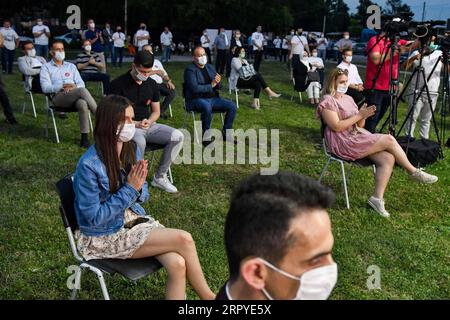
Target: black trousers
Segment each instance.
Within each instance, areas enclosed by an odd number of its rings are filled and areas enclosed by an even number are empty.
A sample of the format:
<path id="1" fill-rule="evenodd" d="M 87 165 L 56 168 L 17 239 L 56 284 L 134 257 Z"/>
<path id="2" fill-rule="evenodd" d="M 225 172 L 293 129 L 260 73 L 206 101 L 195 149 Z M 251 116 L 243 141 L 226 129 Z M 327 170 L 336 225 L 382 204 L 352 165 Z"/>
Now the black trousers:
<path id="1" fill-rule="evenodd" d="M 293 76 L 295 80 L 295 84 L 294 89 L 298 92 L 302 92 L 306 90 L 309 85 L 308 79 L 307 74 L 308 76 L 308 71 L 306 66 L 300 61 L 300 59 L 299 55 L 293 55 L 291 62 L 292 66 L 293 74 Z"/>
<path id="2" fill-rule="evenodd" d="M 80 74 L 83 81 L 88 82 L 90 81 L 95 82 L 102 82 L 103 84 L 104 95 L 108 95 L 109 94 L 110 84 L 110 78 L 108 74 L 97 72 L 96 73 L 92 72 L 93 73 L 85 72 L 81 72 Z"/>
<path id="3" fill-rule="evenodd" d="M 210 63 L 211 65 L 211 51 L 209 47 L 205 48 L 204 49 L 207 55 L 209 65 Z"/>
<path id="4" fill-rule="evenodd" d="M 4 89 L 4 86 L 0 76 L 0 102 L 3 108 L 3 111 L 5 116 L 8 120 L 12 120 L 15 119 L 14 117 L 12 108 L 8 97 Z"/>
<path id="5" fill-rule="evenodd" d="M 349 87 L 346 94 L 352 97 L 354 101 L 358 106 L 359 107 L 361 107 L 365 100 L 365 98 L 364 94 L 356 89 L 352 88 Z"/>
<path id="6" fill-rule="evenodd" d="M 218 49 L 217 51 L 216 66 L 216 70 L 221 76 L 225 71 L 227 51 L 228 50 L 222 50 Z"/>
<path id="7" fill-rule="evenodd" d="M 165 97 L 163 102 L 161 104 L 161 114 L 165 114 L 165 113 L 169 107 L 169 106 L 176 96 L 176 94 L 175 90 L 172 90 L 168 88 L 166 84 L 162 83 L 163 84 L 158 84 L 160 95 Z"/>
<path id="8" fill-rule="evenodd" d="M 287 58 L 288 50 L 286 49 L 281 49 L 280 55 L 279 58 L 280 62 L 287 62 Z"/>
<path id="9" fill-rule="evenodd" d="M 11 74 L 12 72 L 13 65 L 15 54 L 15 50 L 9 50 L 5 48 L 7 47 L 3 47 L 2 49 L 1 47 L 1 56 L 2 68 L 3 72 L 8 72 L 6 73 Z"/>
<path id="10" fill-rule="evenodd" d="M 250 89 L 254 89 L 254 98 L 259 98 L 261 91 L 262 90 L 267 88 L 268 86 L 264 79 L 260 73 L 257 73 L 257 74 L 251 77 L 250 79 L 246 80 L 239 78 L 237 83 L 237 87 L 240 88 Z"/>
<path id="11" fill-rule="evenodd" d="M 367 90 L 366 93 L 367 102 L 368 106 L 375 105 L 376 107 L 376 111 L 375 115 L 367 119 L 366 118 L 365 129 L 373 133 L 375 133 L 377 125 L 384 115 L 389 108 L 390 104 L 390 96 L 388 91 L 378 90 Z"/>
<path id="12" fill-rule="evenodd" d="M 254 67 L 255 71 L 259 72 L 260 67 L 264 52 L 262 51 L 264 50 L 256 50 L 258 51 L 253 51 L 255 52 Z"/>

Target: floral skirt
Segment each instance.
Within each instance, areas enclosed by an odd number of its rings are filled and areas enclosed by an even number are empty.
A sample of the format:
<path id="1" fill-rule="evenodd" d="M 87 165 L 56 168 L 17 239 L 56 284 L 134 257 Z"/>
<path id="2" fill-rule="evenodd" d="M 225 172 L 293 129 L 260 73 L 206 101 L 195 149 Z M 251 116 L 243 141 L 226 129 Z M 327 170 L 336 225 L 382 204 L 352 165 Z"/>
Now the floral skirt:
<path id="1" fill-rule="evenodd" d="M 102 236 L 86 236 L 77 230 L 75 236 L 77 239 L 77 247 L 80 253 L 86 260 L 97 259 L 106 259 L 110 258 L 119 259 L 126 259 L 131 258 L 136 251 L 138 249 L 142 246 L 148 237 L 152 230 L 159 228 L 164 228 L 164 226 L 149 216 L 145 216 L 150 220 L 136 225 L 131 228 L 122 227 L 119 231 L 113 234 Z M 128 209 L 125 212 L 125 224 L 138 218 L 141 216 Z"/>

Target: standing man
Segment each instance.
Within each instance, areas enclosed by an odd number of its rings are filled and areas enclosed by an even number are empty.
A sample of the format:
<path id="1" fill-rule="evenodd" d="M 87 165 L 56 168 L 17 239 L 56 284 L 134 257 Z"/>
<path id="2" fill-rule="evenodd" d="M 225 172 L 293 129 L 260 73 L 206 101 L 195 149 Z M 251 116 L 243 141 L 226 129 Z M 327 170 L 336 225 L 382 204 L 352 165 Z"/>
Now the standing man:
<path id="1" fill-rule="evenodd" d="M 225 71 L 227 56 L 227 51 L 230 45 L 230 42 L 225 32 L 225 28 L 221 27 L 219 30 L 219 34 L 216 37 L 214 43 L 215 48 L 217 57 L 216 58 L 216 69 L 219 74 L 222 75 Z"/>
<path id="2" fill-rule="evenodd" d="M 204 32 L 203 33 L 200 39 L 202 48 L 204 48 L 208 58 L 208 63 L 212 63 L 211 56 L 211 42 L 208 36 L 208 33 L 206 29 L 202 31 Z"/>
<path id="3" fill-rule="evenodd" d="M 135 43 L 138 48 L 138 51 L 141 51 L 143 47 L 144 46 L 149 44 L 150 37 L 150 33 L 147 31 L 147 27 L 145 23 L 141 22 L 140 25 L 140 29 L 136 32 L 135 37 Z"/>
<path id="4" fill-rule="evenodd" d="M 112 37 L 114 42 L 114 55 L 113 66 L 116 67 L 117 65 L 117 59 L 118 57 L 119 61 L 118 67 L 121 68 L 123 60 L 124 47 L 125 45 L 126 37 L 124 33 L 123 34 L 121 25 L 116 27 L 116 32 L 114 33 Z"/>
<path id="5" fill-rule="evenodd" d="M 256 28 L 256 32 L 253 33 L 251 37 L 252 38 L 253 50 L 255 56 L 254 61 L 254 67 L 255 71 L 259 72 L 260 65 L 263 57 L 264 48 L 263 47 L 264 37 L 262 33 L 261 34 L 262 28 L 263 27 L 259 26 Z"/>
<path id="6" fill-rule="evenodd" d="M 350 39 L 350 35 L 348 31 L 347 31 L 343 33 L 343 38 L 338 41 L 335 45 L 335 46 L 337 49 L 337 56 L 338 64 L 342 61 L 342 57 L 344 49 L 350 48 L 348 49 L 353 49 L 353 43 Z"/>
<path id="7" fill-rule="evenodd" d="M 19 44 L 19 37 L 15 30 L 12 29 L 10 20 L 6 19 L 3 24 L 3 28 L 0 28 L 0 33 L 3 37 L 3 45 L 1 49 L 1 53 L 2 69 L 4 73 L 12 74 L 12 71 L 16 48 L 18 48 Z"/>
<path id="8" fill-rule="evenodd" d="M 103 53 L 103 47 L 102 43 L 103 41 L 102 32 L 98 29 L 96 27 L 95 23 L 93 19 L 89 19 L 88 22 L 88 29 L 85 33 L 85 40 L 90 40 L 92 47 L 92 51 L 98 53 Z"/>
<path id="9" fill-rule="evenodd" d="M 317 42 L 318 42 L 318 50 L 319 56 L 325 63 L 326 59 L 326 53 L 328 44 L 328 40 L 325 38 L 324 33 L 321 33 L 320 37 Z"/>
<path id="10" fill-rule="evenodd" d="M 14 125 L 18 123 L 13 114 L 12 108 L 8 97 L 4 89 L 4 85 L 0 75 L 0 104 L 2 105 L 4 114 L 6 118 L 6 122 Z M 0 48 L 3 48 L 4 43 L 4 39 L 2 33 L 0 33 Z"/>
<path id="11" fill-rule="evenodd" d="M 161 34 L 160 39 L 162 50 L 162 57 L 161 62 L 169 62 L 170 58 L 171 47 L 173 40 L 173 36 L 168 27 L 165 27 L 163 32 Z"/>
<path id="12" fill-rule="evenodd" d="M 32 28 L 32 32 L 35 39 L 34 48 L 35 46 L 36 51 L 36 55 L 39 56 L 43 57 L 48 60 L 49 46 L 48 48 L 49 43 L 49 39 L 51 35 L 49 27 L 43 24 L 43 21 L 40 17 L 38 20 L 37 18 L 37 24 Z"/>
<path id="13" fill-rule="evenodd" d="M 106 64 L 107 60 L 109 54 L 111 57 L 111 62 L 112 64 L 115 59 L 114 45 L 113 36 L 113 31 L 111 27 L 110 23 L 105 23 L 105 28 L 102 32 L 103 39 L 105 50 L 105 62 Z"/>

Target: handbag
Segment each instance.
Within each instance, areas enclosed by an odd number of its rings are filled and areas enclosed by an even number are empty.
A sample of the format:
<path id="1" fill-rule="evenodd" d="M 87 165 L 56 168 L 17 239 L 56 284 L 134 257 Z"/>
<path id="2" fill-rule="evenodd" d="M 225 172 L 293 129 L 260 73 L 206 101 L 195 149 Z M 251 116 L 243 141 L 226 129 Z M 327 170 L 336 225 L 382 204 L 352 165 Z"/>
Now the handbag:
<path id="1" fill-rule="evenodd" d="M 307 76 L 308 82 L 320 82 L 320 76 L 318 71 L 308 71 L 308 75 Z"/>
<path id="2" fill-rule="evenodd" d="M 424 167 L 431 164 L 435 163 L 438 159 L 442 158 L 442 151 L 440 147 L 439 143 L 426 139 L 418 139 L 410 138 L 406 137 L 398 137 L 397 140 L 399 144 L 405 152 L 410 162 L 416 167 Z"/>
<path id="3" fill-rule="evenodd" d="M 252 64 L 245 64 L 247 65 L 242 65 L 242 66 L 239 70 L 239 75 L 241 79 L 245 80 L 249 80 L 252 76 L 256 75 L 256 72 Z"/>

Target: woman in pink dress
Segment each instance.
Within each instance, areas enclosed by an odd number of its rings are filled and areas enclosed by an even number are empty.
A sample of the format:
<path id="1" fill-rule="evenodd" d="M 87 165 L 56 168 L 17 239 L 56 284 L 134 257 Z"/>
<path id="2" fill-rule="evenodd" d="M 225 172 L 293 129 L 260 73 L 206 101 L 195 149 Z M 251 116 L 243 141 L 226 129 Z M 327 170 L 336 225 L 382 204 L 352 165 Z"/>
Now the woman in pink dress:
<path id="1" fill-rule="evenodd" d="M 375 114 L 376 107 L 364 105 L 359 110 L 351 97 L 345 94 L 348 88 L 348 70 L 336 69 L 330 73 L 325 89 L 325 95 L 317 109 L 317 116 L 322 119 L 325 125 L 325 138 L 329 151 L 342 159 L 352 161 L 368 157 L 376 165 L 375 184 L 375 191 L 368 201 L 369 205 L 382 216 L 389 217 L 389 213 L 385 210 L 383 196 L 395 163 L 405 169 L 413 180 L 423 183 L 435 183 L 439 178 L 414 167 L 409 161 L 404 151 L 393 136 L 385 134 L 373 134 L 364 129 L 365 120 Z"/>

